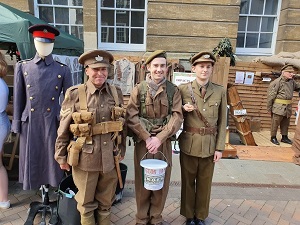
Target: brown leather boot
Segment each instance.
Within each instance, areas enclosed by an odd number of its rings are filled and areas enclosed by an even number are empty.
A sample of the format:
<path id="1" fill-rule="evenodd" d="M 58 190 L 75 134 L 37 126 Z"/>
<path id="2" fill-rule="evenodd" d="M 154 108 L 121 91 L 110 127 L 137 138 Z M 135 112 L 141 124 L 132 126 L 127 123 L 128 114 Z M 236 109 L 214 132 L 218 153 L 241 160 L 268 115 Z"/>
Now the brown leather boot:
<path id="1" fill-rule="evenodd" d="M 103 211 L 97 210 L 97 225 L 111 225 L 110 216 L 110 212 L 108 211 L 104 212 L 106 211 Z"/>
<path id="2" fill-rule="evenodd" d="M 94 211 L 84 214 L 81 215 L 81 225 L 95 225 L 95 222 Z"/>

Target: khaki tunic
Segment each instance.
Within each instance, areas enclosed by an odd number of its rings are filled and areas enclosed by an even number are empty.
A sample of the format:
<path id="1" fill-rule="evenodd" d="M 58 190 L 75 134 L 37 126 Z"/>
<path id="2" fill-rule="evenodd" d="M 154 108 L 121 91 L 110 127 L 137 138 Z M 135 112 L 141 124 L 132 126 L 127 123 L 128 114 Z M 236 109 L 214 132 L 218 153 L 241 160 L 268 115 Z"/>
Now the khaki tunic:
<path id="1" fill-rule="evenodd" d="M 113 143 L 111 140 L 111 133 L 108 134 L 96 135 L 92 137 L 93 141 L 92 145 L 84 144 L 80 156 L 78 168 L 85 171 L 101 171 L 104 173 L 111 171 L 115 167 L 113 155 Z M 78 92 L 78 87 L 76 86 L 68 88 L 65 99 L 62 104 L 60 125 L 58 131 L 58 136 L 56 142 L 56 147 L 55 158 L 59 164 L 63 164 L 67 162 L 67 147 L 70 142 L 70 138 L 72 134 L 69 130 L 70 124 L 73 123 L 72 116 L 72 112 L 80 112 L 80 108 Z M 101 90 L 97 90 L 93 84 L 88 80 L 86 83 L 86 89 L 88 110 L 97 116 L 94 118 L 96 123 L 111 121 L 111 111 L 115 104 L 108 82 L 104 86 Z M 120 89 L 117 88 L 120 104 L 123 104 L 123 96 Z M 126 147 L 125 140 L 123 140 L 123 144 L 121 147 L 121 155 L 124 156 Z"/>
<path id="2" fill-rule="evenodd" d="M 271 132 L 270 130 L 271 137 L 276 137 L 278 126 L 280 126 L 281 134 L 284 135 L 288 135 L 288 129 L 290 122 L 290 118 L 292 114 L 292 104 L 285 104 L 273 102 L 277 99 L 291 100 L 293 97 L 293 91 L 300 89 L 300 83 L 295 82 L 292 78 L 288 80 L 282 76 L 271 82 L 268 90 L 267 107 L 267 111 L 272 113 L 271 124 Z"/>
<path id="3" fill-rule="evenodd" d="M 139 88 L 139 84 L 133 88 L 127 108 L 126 113 L 126 121 L 127 125 L 142 141 L 136 144 L 134 151 L 135 173 L 135 184 L 137 208 L 136 221 L 138 223 L 146 224 L 148 222 L 154 224 L 162 221 L 161 213 L 162 213 L 167 195 L 169 186 L 172 160 L 172 153 L 170 137 L 178 131 L 183 121 L 182 108 L 182 103 L 179 90 L 176 86 L 173 99 L 172 114 L 169 121 L 165 126 L 161 127 L 161 131 L 156 136 L 161 140 L 162 144 L 159 149 L 166 157 L 169 165 L 167 168 L 163 188 L 157 191 L 149 191 L 144 188 L 142 180 L 143 179 L 142 168 L 139 164 L 142 158 L 148 151 L 145 145 L 145 141 L 152 135 L 142 126 L 139 116 L 140 109 Z M 168 109 L 169 105 L 166 90 L 166 84 L 162 84 L 159 88 L 154 98 L 151 97 L 148 90 L 146 96 L 146 113 L 149 118 L 163 118 L 168 116 Z M 145 158 L 153 158 L 165 160 L 162 154 L 156 153 L 158 154 L 153 155 L 149 153 Z"/>
<path id="4" fill-rule="evenodd" d="M 223 87 L 210 82 L 207 89 L 204 100 L 201 98 L 201 94 L 196 81 L 195 79 L 192 83 L 192 87 L 197 104 L 197 106 L 201 113 L 207 120 L 211 126 L 217 126 L 217 135 L 206 135 L 194 134 L 189 132 L 183 131 L 179 138 L 180 151 L 181 151 L 188 155 L 199 157 L 208 157 L 214 154 L 215 150 L 223 151 L 225 147 L 226 125 L 227 100 L 226 96 L 226 92 Z M 206 127 L 203 121 L 199 119 L 195 110 L 194 111 L 185 113 L 184 122 L 184 126 L 192 127 L 197 128 Z M 182 97 L 183 105 L 188 103 L 192 104 L 191 96 L 189 91 L 188 84 L 184 84 L 179 86 L 181 93 Z"/>
<path id="5" fill-rule="evenodd" d="M 211 126 L 217 126 L 217 134 L 200 135 L 200 134 L 183 131 L 179 137 L 181 173 L 181 202 L 180 213 L 187 218 L 192 218 L 196 217 L 203 220 L 207 218 L 209 211 L 209 206 L 212 180 L 214 168 L 213 156 L 216 150 L 223 151 L 225 147 L 226 121 L 227 104 L 226 93 L 225 89 L 223 87 L 210 82 L 208 84 L 206 93 L 204 99 L 202 98 L 196 79 L 191 83 L 197 105 L 197 107 L 201 113 L 207 120 Z M 204 122 L 199 118 L 195 110 L 191 112 L 184 112 L 184 129 L 186 127 L 200 128 L 205 126 Z M 192 104 L 191 96 L 188 84 L 183 84 L 179 86 L 182 97 L 183 105 L 188 103 Z"/>
<path id="6" fill-rule="evenodd" d="M 267 106 L 267 111 L 279 115 L 287 117 L 291 117 L 292 113 L 292 104 L 288 104 L 274 103 L 275 99 L 279 99 L 290 100 L 293 98 L 293 91 L 299 91 L 300 89 L 300 83 L 295 82 L 293 79 L 287 80 L 282 76 L 281 75 L 280 77 L 271 82 L 268 89 Z"/>
<path id="7" fill-rule="evenodd" d="M 84 144 L 79 157 L 79 164 L 72 169 L 74 181 L 78 189 L 75 198 L 77 202 L 77 208 L 81 214 L 85 214 L 97 209 L 101 213 L 109 213 L 113 201 L 117 183 L 117 175 L 115 170 L 115 166 L 113 154 L 113 143 L 111 140 L 111 133 L 92 136 L 92 144 Z M 67 147 L 73 134 L 69 130 L 70 124 L 74 123 L 72 117 L 72 112 L 80 112 L 80 104 L 79 99 L 78 86 L 68 88 L 65 99 L 62 104 L 60 125 L 58 131 L 58 136 L 56 142 L 55 160 L 60 164 L 65 164 L 67 161 Z M 85 85 L 85 90 L 86 94 L 88 111 L 93 112 L 94 118 L 94 124 L 111 120 L 111 109 L 115 106 L 115 102 L 109 84 L 105 83 L 99 91 L 88 79 Z M 117 88 L 119 103 L 123 105 L 123 96 L 120 89 Z M 124 156 L 126 147 L 126 140 L 124 137 L 121 149 L 121 155 Z M 126 135 L 124 130 L 123 137 Z"/>

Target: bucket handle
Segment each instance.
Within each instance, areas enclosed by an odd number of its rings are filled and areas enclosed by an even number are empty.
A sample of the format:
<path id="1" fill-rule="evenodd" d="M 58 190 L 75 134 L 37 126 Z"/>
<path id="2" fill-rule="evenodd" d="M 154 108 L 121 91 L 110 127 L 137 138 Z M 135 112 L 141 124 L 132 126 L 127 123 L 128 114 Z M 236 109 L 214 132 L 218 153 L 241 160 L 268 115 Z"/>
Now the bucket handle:
<path id="1" fill-rule="evenodd" d="M 164 158 L 167 163 L 168 164 L 169 164 L 167 159 L 165 155 L 164 155 L 162 151 L 158 151 L 157 153 L 161 153 L 162 154 Z M 145 157 L 145 156 L 150 152 L 146 152 L 142 158 L 141 159 L 142 161 Z"/>

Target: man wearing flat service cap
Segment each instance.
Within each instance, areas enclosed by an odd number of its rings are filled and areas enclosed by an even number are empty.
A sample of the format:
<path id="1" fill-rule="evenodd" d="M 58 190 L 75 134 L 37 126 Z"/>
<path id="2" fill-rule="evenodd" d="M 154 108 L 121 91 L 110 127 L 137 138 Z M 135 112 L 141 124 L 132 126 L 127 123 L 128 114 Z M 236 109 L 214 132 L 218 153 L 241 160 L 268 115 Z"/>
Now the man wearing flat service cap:
<path id="1" fill-rule="evenodd" d="M 213 73 L 213 69 L 216 59 L 212 53 L 208 52 L 199 52 L 191 58 L 192 72 L 196 73 L 196 80 L 179 86 L 182 98 L 183 112 L 184 116 L 183 131 L 179 137 L 181 174 L 181 201 L 180 214 L 186 217 L 186 225 L 205 225 L 205 220 L 208 216 L 209 212 L 209 205 L 213 173 L 215 163 L 221 159 L 225 145 L 226 119 L 227 103 L 225 89 L 221 86 L 210 82 L 209 79 Z"/>
<path id="2" fill-rule="evenodd" d="M 145 62 L 147 69 L 150 73 L 145 80 L 135 86 L 132 91 L 126 112 L 126 120 L 127 126 L 131 129 L 134 134 L 135 145 L 134 150 L 135 184 L 136 201 L 137 207 L 136 220 L 136 224 L 150 224 L 161 225 L 165 224 L 162 217 L 162 213 L 165 203 L 169 188 L 172 162 L 172 157 L 171 138 L 179 129 L 183 120 L 181 105 L 181 100 L 180 93 L 177 87 L 166 79 L 168 69 L 166 55 L 165 51 L 161 50 L 157 50 L 150 55 Z M 144 174 L 140 163 L 142 159 L 157 159 L 167 161 L 168 164 L 166 170 L 162 189 L 150 188 L 146 189 L 143 184 Z"/>
<path id="3" fill-rule="evenodd" d="M 81 225 L 110 225 L 110 211 L 114 198 L 118 178 L 115 166 L 114 157 L 113 153 L 116 148 L 120 151 L 120 160 L 124 158 L 126 148 L 123 127 L 124 123 L 123 114 L 126 111 L 122 108 L 123 102 L 123 97 L 121 89 L 107 83 L 107 79 L 111 65 L 114 59 L 110 52 L 99 50 L 93 50 L 82 54 L 79 58 L 79 62 L 85 67 L 85 73 L 88 77 L 87 82 L 78 86 L 74 86 L 68 89 L 63 103 L 60 115 L 61 119 L 56 142 L 56 148 L 55 159 L 60 165 L 61 169 L 70 170 L 71 165 L 73 178 L 78 190 L 75 196 L 77 203 L 77 208 L 81 215 Z M 96 213 L 96 222 L 95 220 L 94 213 Z"/>
<path id="4" fill-rule="evenodd" d="M 290 122 L 290 118 L 292 114 L 292 103 L 293 91 L 300 91 L 300 83 L 296 82 L 293 78 L 296 73 L 297 69 L 292 65 L 288 64 L 283 66 L 281 70 L 281 76 L 270 83 L 268 90 L 267 105 L 267 110 L 270 115 L 271 113 L 271 142 L 276 145 L 280 144 L 277 139 L 277 132 L 279 125 L 282 137 L 281 142 L 289 144 L 292 144 L 292 141 L 288 137 L 288 129 Z"/>

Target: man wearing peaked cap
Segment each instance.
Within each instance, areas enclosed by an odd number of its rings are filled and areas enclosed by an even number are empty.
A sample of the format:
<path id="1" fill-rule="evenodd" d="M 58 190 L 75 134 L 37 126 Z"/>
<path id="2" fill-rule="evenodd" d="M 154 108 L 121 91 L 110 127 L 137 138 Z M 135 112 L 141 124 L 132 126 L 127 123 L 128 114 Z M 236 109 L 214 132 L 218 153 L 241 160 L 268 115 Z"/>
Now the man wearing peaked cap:
<path id="1" fill-rule="evenodd" d="M 211 62 L 213 66 L 216 61 L 216 60 L 215 56 L 212 53 L 208 52 L 200 52 L 191 57 L 190 61 L 193 66 L 199 62 Z"/>
<path id="2" fill-rule="evenodd" d="M 62 105 L 60 125 L 58 129 L 58 137 L 56 141 L 56 149 L 55 158 L 60 165 L 61 169 L 69 170 L 72 165 L 72 173 L 75 185 L 79 190 L 75 197 L 77 204 L 77 208 L 80 213 L 82 225 L 94 225 L 95 221 L 94 212 L 96 215 L 98 225 L 110 225 L 110 211 L 115 195 L 118 178 L 115 166 L 120 164 L 114 161 L 114 153 L 120 153 L 120 161 L 124 158 L 126 147 L 126 134 L 123 129 L 124 121 L 122 113 L 126 111 L 122 108 L 123 102 L 123 97 L 121 89 L 107 83 L 107 79 L 111 64 L 114 59 L 113 55 L 107 51 L 99 50 L 93 50 L 83 53 L 79 58 L 79 62 L 85 67 L 85 73 L 89 79 L 83 84 L 69 88 Z M 86 126 L 87 132 L 80 128 Z M 119 157 L 115 154 L 115 159 Z M 76 157 L 72 157 L 75 153 Z"/>
<path id="3" fill-rule="evenodd" d="M 192 72 L 196 73 L 196 80 L 179 86 L 181 92 L 184 117 L 183 132 L 179 135 L 180 158 L 182 186 L 181 191 L 181 201 L 180 212 L 186 219 L 186 225 L 205 225 L 205 220 L 208 216 L 209 212 L 209 205 L 214 165 L 221 159 L 223 151 L 225 147 L 226 121 L 227 103 L 225 89 L 221 86 L 208 81 L 213 73 L 213 67 L 216 61 L 212 53 L 208 52 L 199 52 L 192 57 L 190 61 L 192 66 Z"/>
<path id="4" fill-rule="evenodd" d="M 157 50 L 149 56 L 145 63 L 149 72 L 145 80 L 136 85 L 132 90 L 126 112 L 126 121 L 127 125 L 132 131 L 135 143 L 134 152 L 135 184 L 136 201 L 137 207 L 136 220 L 136 224 L 150 224 L 163 225 L 163 221 L 162 214 L 169 188 L 170 178 L 171 173 L 172 155 L 171 138 L 179 129 L 183 120 L 180 92 L 176 86 L 166 79 L 168 69 L 167 66 L 166 52 L 162 50 Z M 165 172 L 163 187 L 159 190 L 149 186 L 145 187 L 143 183 L 144 174 L 140 162 L 143 158 L 165 160 L 169 163 Z"/>
<path id="5" fill-rule="evenodd" d="M 91 67 L 89 68 L 106 67 L 110 67 L 114 59 L 114 58 L 112 54 L 106 51 L 100 50 L 92 50 L 82 54 L 79 58 L 79 63 L 80 63 L 85 67 L 83 68 Z"/>
<path id="6" fill-rule="evenodd" d="M 268 90 L 267 105 L 267 110 L 271 117 L 271 129 L 270 133 L 271 137 L 271 142 L 276 145 L 280 144 L 277 139 L 277 131 L 279 126 L 280 128 L 282 137 L 281 142 L 289 144 L 292 144 L 292 141 L 288 137 L 288 129 L 290 122 L 290 118 L 292 114 L 292 103 L 293 91 L 300 91 L 300 82 L 295 82 L 294 77 L 297 69 L 293 65 L 287 64 L 281 68 L 281 76 L 270 83 Z"/>

